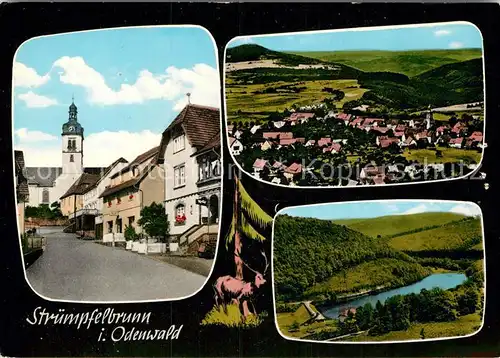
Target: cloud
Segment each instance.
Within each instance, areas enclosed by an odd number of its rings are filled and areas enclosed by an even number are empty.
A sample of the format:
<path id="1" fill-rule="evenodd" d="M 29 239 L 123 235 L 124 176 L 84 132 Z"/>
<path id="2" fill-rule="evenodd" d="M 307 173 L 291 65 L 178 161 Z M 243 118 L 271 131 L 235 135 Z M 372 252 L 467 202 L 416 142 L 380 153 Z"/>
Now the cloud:
<path id="1" fill-rule="evenodd" d="M 400 210 L 398 206 L 395 204 L 384 204 L 384 208 L 388 211 L 393 212 L 398 212 Z"/>
<path id="2" fill-rule="evenodd" d="M 46 83 L 50 79 L 50 75 L 48 73 L 42 76 L 37 73 L 35 69 L 28 67 L 22 63 L 18 62 L 14 62 L 13 69 L 13 73 L 14 87 L 36 88 Z"/>
<path id="3" fill-rule="evenodd" d="M 457 41 L 454 41 L 449 43 L 449 48 L 453 49 L 457 49 L 465 47 L 463 46 L 465 45 L 461 42 Z"/>
<path id="4" fill-rule="evenodd" d="M 26 106 L 30 108 L 43 108 L 55 105 L 58 103 L 56 99 L 50 98 L 42 95 L 38 95 L 31 91 L 29 91 L 29 92 L 17 95 L 19 99 L 25 102 Z"/>
<path id="5" fill-rule="evenodd" d="M 123 157 L 129 161 L 133 160 L 136 156 L 160 144 L 161 134 L 147 130 L 139 132 L 117 131 L 105 131 L 91 134 L 86 137 L 84 141 L 84 167 L 105 167 L 109 165 L 118 158 Z M 32 141 L 19 139 L 19 144 L 15 146 L 17 150 L 23 150 L 26 163 L 27 166 L 53 166 L 57 167 L 61 166 L 61 145 L 59 139 L 53 143 L 35 143 Z M 57 139 L 49 134 L 43 133 Z M 28 134 L 33 133 L 28 130 Z"/>
<path id="6" fill-rule="evenodd" d="M 239 42 L 241 42 L 243 44 L 247 44 L 254 43 L 254 41 L 252 37 L 249 36 L 239 37 Z"/>
<path id="7" fill-rule="evenodd" d="M 191 93 L 191 103 L 220 107 L 220 96 L 219 75 L 216 69 L 206 64 L 198 64 L 189 69 L 170 66 L 162 74 L 154 74 L 146 69 L 141 70 L 134 84 L 121 84 L 120 88 L 116 90 L 109 87 L 103 75 L 87 64 L 82 57 L 72 57 L 64 56 L 54 62 L 54 66 L 62 70 L 59 74 L 60 81 L 67 84 L 83 87 L 87 91 L 89 103 L 101 105 L 132 104 L 142 103 L 149 100 L 161 99 L 174 101 L 174 109 L 180 110 L 187 101 L 186 92 Z"/>
<path id="8" fill-rule="evenodd" d="M 477 206 L 468 204 L 459 204 L 450 209 L 450 212 L 464 215 L 469 216 L 479 216 L 481 215 L 481 211 Z"/>
<path id="9" fill-rule="evenodd" d="M 18 140 L 22 143 L 31 143 L 36 142 L 51 141 L 59 139 L 57 137 L 50 134 L 39 131 L 33 131 L 29 130 L 26 128 L 21 128 L 16 130 L 15 129 L 14 133 Z"/>
<path id="10" fill-rule="evenodd" d="M 405 215 L 421 213 L 428 211 L 429 209 L 425 204 L 421 204 L 417 206 L 408 210 L 403 213 Z"/>
<path id="11" fill-rule="evenodd" d="M 450 30 L 446 30 L 442 29 L 443 30 L 436 30 L 434 33 L 434 35 L 439 37 L 442 36 L 446 36 L 451 34 L 452 32 Z"/>

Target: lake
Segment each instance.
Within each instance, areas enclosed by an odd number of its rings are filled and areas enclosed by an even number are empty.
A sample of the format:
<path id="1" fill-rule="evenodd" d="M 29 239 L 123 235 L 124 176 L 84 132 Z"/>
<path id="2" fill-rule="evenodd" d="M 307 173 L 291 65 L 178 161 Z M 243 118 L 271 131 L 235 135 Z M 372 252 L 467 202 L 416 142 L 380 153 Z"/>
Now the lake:
<path id="1" fill-rule="evenodd" d="M 382 292 L 377 294 L 365 296 L 322 310 L 322 312 L 327 318 L 337 319 L 341 310 L 351 307 L 357 308 L 357 307 L 365 305 L 367 303 L 371 303 L 374 308 L 379 299 L 383 303 L 389 298 L 396 295 L 404 295 L 414 293 L 419 293 L 423 289 L 430 289 L 437 287 L 444 289 L 444 290 L 453 288 L 465 282 L 467 278 L 465 274 L 461 273 L 441 273 L 431 275 L 422 280 L 410 285 Z"/>

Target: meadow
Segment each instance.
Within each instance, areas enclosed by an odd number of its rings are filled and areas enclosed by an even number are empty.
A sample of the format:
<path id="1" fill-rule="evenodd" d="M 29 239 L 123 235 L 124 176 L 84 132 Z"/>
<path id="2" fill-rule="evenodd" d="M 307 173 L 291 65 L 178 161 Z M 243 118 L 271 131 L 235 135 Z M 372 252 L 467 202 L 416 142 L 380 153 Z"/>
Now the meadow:
<path id="1" fill-rule="evenodd" d="M 262 93 L 271 87 L 277 87 L 291 84 L 287 82 L 281 81 L 264 84 L 237 84 L 229 77 L 226 81 L 226 100 L 228 112 L 228 121 L 240 120 L 249 121 L 253 121 L 264 120 L 269 114 L 291 108 L 293 105 L 302 106 L 322 103 L 323 99 L 332 96 L 328 93 L 321 90 L 326 87 L 339 89 L 345 93 L 345 97 L 340 101 L 335 103 L 340 107 L 347 101 L 359 99 L 368 90 L 360 88 L 356 80 L 328 80 L 306 81 L 297 82 L 297 86 L 306 88 L 297 93 L 284 92 L 272 93 Z M 239 112 L 240 109 L 243 113 Z"/>
<path id="2" fill-rule="evenodd" d="M 464 61 L 481 57 L 482 53 L 481 49 L 458 49 L 456 50 L 432 50 L 410 51 L 331 51 L 309 52 L 288 52 L 288 53 L 321 60 L 329 62 L 339 63 L 353 67 L 366 72 L 376 72 L 381 71 L 401 73 L 411 77 L 446 64 Z"/>
<path id="3" fill-rule="evenodd" d="M 443 225 L 449 222 L 459 220 L 464 218 L 464 216 L 456 213 L 438 212 L 434 213 L 422 213 L 407 215 L 392 215 L 366 219 L 353 219 L 335 220 L 334 223 L 341 225 L 345 225 L 352 229 L 372 237 L 376 237 L 380 235 L 382 237 L 408 232 L 422 227 L 424 222 L 426 227 L 427 226 Z"/>
<path id="4" fill-rule="evenodd" d="M 468 335 L 477 332 L 481 326 L 482 318 L 477 312 L 472 314 L 466 315 L 459 317 L 456 321 L 444 322 L 420 323 L 412 324 L 407 330 L 393 331 L 382 335 L 372 336 L 365 334 L 346 339 L 345 341 L 355 342 L 378 341 L 394 341 L 417 340 L 421 340 L 422 336 L 421 333 L 423 333 L 425 339 L 449 337 L 458 337 Z"/>
<path id="5" fill-rule="evenodd" d="M 462 221 L 449 223 L 437 228 L 409 234 L 394 237 L 389 240 L 389 245 L 395 249 L 399 250 L 410 251 L 435 250 L 453 250 L 468 249 L 475 247 L 482 251 L 482 241 L 481 224 L 480 219 L 470 219 Z"/>
<path id="6" fill-rule="evenodd" d="M 438 156 L 436 150 L 424 149 L 408 149 L 404 150 L 403 155 L 408 161 L 416 161 L 420 163 L 459 163 L 462 161 L 467 164 L 477 164 L 481 161 L 482 153 L 475 150 L 467 150 L 455 148 L 439 147 L 437 149 L 441 152 L 441 156 Z"/>

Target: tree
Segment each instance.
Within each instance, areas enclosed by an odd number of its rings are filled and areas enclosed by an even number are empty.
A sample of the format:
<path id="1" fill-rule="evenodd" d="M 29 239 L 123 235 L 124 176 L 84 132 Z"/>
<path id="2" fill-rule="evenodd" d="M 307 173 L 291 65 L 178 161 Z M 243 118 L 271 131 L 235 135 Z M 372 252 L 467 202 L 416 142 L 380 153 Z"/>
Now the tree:
<path id="1" fill-rule="evenodd" d="M 367 303 L 363 306 L 358 307 L 356 313 L 356 317 L 358 325 L 361 330 L 365 330 L 371 327 L 373 323 L 373 319 L 374 311 L 372 305 L 369 303 Z"/>
<path id="2" fill-rule="evenodd" d="M 242 257 L 243 238 L 245 238 L 253 241 L 262 242 L 266 240 L 265 236 L 258 231 L 270 228 L 273 219 L 252 199 L 242 184 L 238 177 L 238 172 L 234 171 L 234 178 L 235 188 L 233 206 L 233 216 L 229 231 L 225 239 L 226 249 L 229 251 L 230 244 L 234 246 L 233 252 L 235 267 L 235 278 L 239 280 L 243 280 L 243 269 L 244 263 Z M 243 312 L 243 316 L 246 317 L 250 314 L 248 307 L 248 301 L 242 302 Z"/>
<path id="3" fill-rule="evenodd" d="M 157 203 L 153 202 L 152 204 L 143 208 L 140 213 L 140 219 L 138 220 L 138 224 L 143 227 L 144 231 L 151 237 L 156 237 L 160 238 L 162 242 L 164 242 L 169 233 L 169 225 L 168 216 L 165 212 L 165 209 L 162 204 Z"/>
<path id="4" fill-rule="evenodd" d="M 479 300 L 479 293 L 475 287 L 468 287 L 464 293 L 460 295 L 457 299 L 458 303 L 458 310 L 461 315 L 466 315 L 472 313 L 476 311 Z"/>
<path id="5" fill-rule="evenodd" d="M 420 332 L 420 335 L 421 339 L 425 339 L 425 331 L 423 327 Z"/>

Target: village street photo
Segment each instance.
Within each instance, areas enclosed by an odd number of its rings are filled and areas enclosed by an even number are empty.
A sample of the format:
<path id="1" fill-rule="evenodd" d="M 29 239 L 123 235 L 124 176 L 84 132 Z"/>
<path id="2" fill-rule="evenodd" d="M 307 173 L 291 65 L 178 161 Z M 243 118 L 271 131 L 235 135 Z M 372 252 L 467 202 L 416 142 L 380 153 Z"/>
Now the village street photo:
<path id="1" fill-rule="evenodd" d="M 244 171 L 263 181 L 289 186 L 346 186 L 394 184 L 465 177 L 477 169 L 481 161 L 484 145 L 484 75 L 482 35 L 475 25 L 464 22 L 443 23 L 237 37 L 227 44 L 225 55 L 225 99 L 228 141 L 231 154 Z"/>
<path id="2" fill-rule="evenodd" d="M 477 204 L 469 202 L 411 200 L 386 200 L 382 201 L 350 202 L 291 207 L 282 210 L 275 216 L 273 231 L 273 273 L 277 328 L 285 338 L 298 340 L 357 343 L 362 342 L 384 342 L 417 341 L 469 336 L 478 332 L 483 324 L 485 298 L 484 247 L 482 212 Z"/>
<path id="3" fill-rule="evenodd" d="M 195 26 L 157 26 L 109 29 L 44 36 L 25 41 L 17 50 L 13 66 L 13 131 L 19 240 L 22 250 L 28 283 L 42 297 L 56 300 L 94 302 L 117 302 L 178 299 L 192 295 L 202 288 L 212 270 L 218 239 L 222 190 L 220 92 L 217 52 L 213 39 L 206 29 Z"/>

